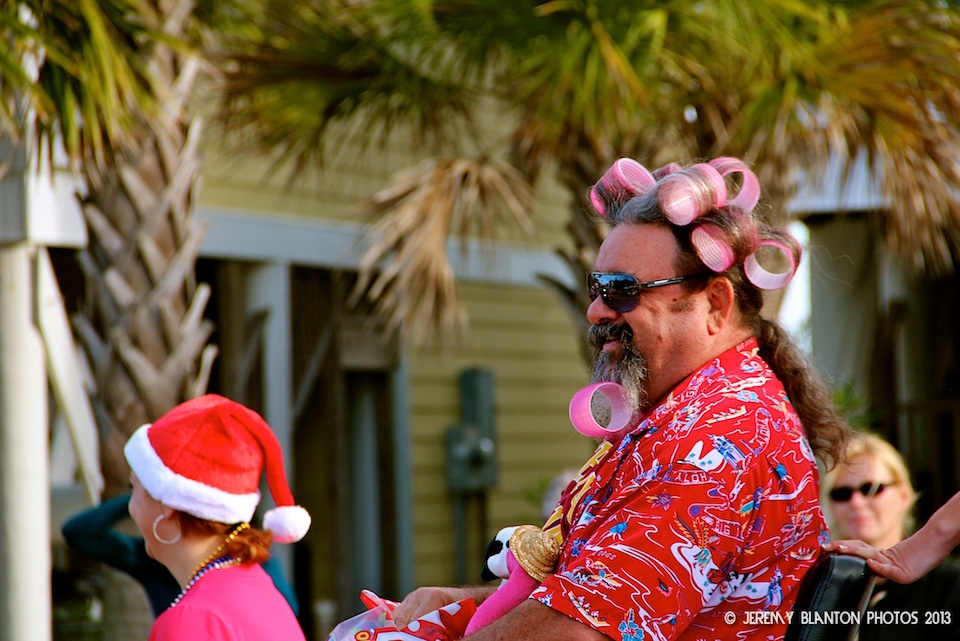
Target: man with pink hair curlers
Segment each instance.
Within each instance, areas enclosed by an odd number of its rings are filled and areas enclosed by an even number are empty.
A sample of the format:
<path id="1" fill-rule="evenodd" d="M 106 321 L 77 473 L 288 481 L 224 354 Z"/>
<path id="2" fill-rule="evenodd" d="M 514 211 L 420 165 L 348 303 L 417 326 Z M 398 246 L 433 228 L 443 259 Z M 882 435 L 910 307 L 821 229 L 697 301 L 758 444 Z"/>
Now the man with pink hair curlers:
<path id="1" fill-rule="evenodd" d="M 785 287 L 800 262 L 800 247 L 789 233 L 771 228 L 758 216 L 759 180 L 741 159 L 721 158 L 683 168 L 675 163 L 653 172 L 625 157 L 617 161 L 590 190 L 590 203 L 610 228 L 588 279 L 594 383 L 574 396 L 569 412 L 577 430 L 601 440 L 598 447 L 565 491 L 541 533 L 557 545 L 536 545 L 536 567 L 545 565 L 539 553 L 551 547 L 560 552 L 536 578 L 530 596 L 466 638 L 476 641 L 516 640 L 762 639 L 783 637 L 798 585 L 829 536 L 820 508 L 816 454 L 828 464 L 834 460 L 848 433 L 824 384 L 778 324 L 762 317 L 763 290 Z M 480 603 L 493 592 L 489 587 L 426 587 L 413 591 L 393 613 L 398 625 L 439 606 L 471 595 Z M 769 254 L 779 254 L 786 269 L 772 268 Z"/>

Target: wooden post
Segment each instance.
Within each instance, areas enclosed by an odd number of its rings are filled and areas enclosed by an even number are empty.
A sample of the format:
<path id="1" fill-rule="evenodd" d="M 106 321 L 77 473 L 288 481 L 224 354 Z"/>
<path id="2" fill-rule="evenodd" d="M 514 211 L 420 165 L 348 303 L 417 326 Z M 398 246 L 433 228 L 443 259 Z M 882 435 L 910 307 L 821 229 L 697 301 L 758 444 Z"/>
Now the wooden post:
<path id="1" fill-rule="evenodd" d="M 33 318 L 34 253 L 27 242 L 0 245 L 0 402 L 0 513 L 3 517 L 0 521 L 0 639 L 15 641 L 49 641 L 52 637 L 50 518 L 47 442 L 48 436 L 47 387 L 43 346 Z"/>

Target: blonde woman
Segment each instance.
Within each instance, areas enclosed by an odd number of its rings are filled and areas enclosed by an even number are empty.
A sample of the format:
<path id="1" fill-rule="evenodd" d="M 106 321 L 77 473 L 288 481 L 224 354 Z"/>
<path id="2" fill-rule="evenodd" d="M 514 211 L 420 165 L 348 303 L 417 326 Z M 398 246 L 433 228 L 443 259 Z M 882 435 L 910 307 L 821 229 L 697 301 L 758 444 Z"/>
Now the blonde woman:
<path id="1" fill-rule="evenodd" d="M 912 485 L 906 465 L 900 453 L 883 439 L 873 434 L 858 433 L 848 442 L 845 462 L 828 473 L 824 481 L 825 504 L 834 538 L 857 539 L 877 550 L 893 547 L 909 535 L 913 528 L 913 508 L 917 495 Z M 896 638 L 900 641 L 954 638 L 960 633 L 960 566 L 947 562 L 937 566 L 918 583 L 908 586 L 887 582 L 879 584 L 860 630 L 860 641 Z"/>
<path id="2" fill-rule="evenodd" d="M 936 567 L 960 544 L 960 493 L 956 493 L 949 501 L 939 508 L 929 520 L 915 533 L 888 549 L 878 549 L 860 540 L 836 540 L 823 546 L 825 550 L 856 554 L 868 560 L 869 567 L 879 575 L 904 584 L 914 582 Z"/>

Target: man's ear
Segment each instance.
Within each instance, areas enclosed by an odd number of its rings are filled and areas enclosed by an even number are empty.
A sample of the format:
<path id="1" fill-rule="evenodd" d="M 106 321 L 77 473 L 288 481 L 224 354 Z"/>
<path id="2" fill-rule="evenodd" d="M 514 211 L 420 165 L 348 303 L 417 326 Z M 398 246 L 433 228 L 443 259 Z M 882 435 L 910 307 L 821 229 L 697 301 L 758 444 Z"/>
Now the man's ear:
<path id="1" fill-rule="evenodd" d="M 707 324 L 709 334 L 717 334 L 732 321 L 735 307 L 735 296 L 732 283 L 726 278 L 716 277 L 710 280 L 705 289 L 709 306 Z"/>

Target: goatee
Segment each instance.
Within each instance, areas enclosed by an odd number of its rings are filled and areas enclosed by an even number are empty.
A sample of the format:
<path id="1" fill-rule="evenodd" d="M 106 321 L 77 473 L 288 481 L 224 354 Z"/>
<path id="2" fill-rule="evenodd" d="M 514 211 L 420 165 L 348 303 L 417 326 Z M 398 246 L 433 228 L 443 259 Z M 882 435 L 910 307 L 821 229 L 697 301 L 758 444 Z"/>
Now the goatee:
<path id="1" fill-rule="evenodd" d="M 626 392 L 626 400 L 634 416 L 638 416 L 642 410 L 646 409 L 647 397 L 645 386 L 648 374 L 646 359 L 637 351 L 633 344 L 633 334 L 631 329 L 626 323 L 593 325 L 589 329 L 589 341 L 592 353 L 593 365 L 591 378 L 592 382 L 617 382 Z M 621 350 L 604 351 L 603 347 L 606 341 L 615 340 L 620 342 Z"/>

